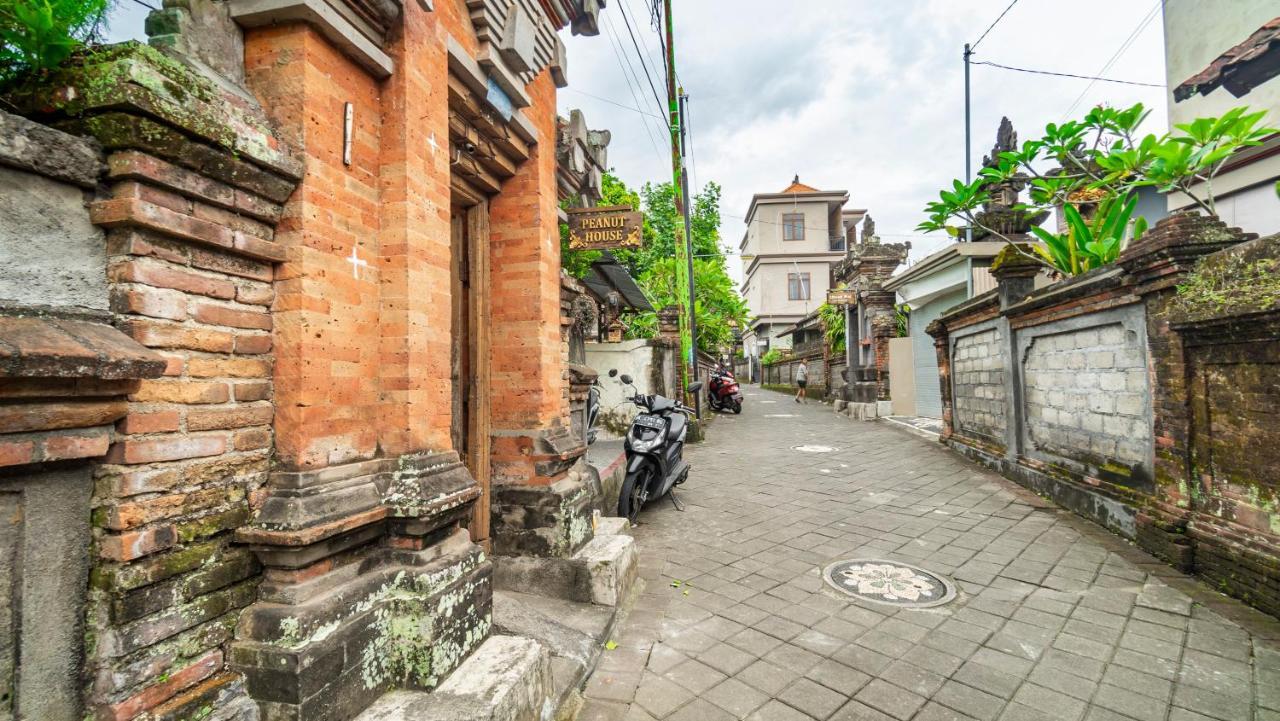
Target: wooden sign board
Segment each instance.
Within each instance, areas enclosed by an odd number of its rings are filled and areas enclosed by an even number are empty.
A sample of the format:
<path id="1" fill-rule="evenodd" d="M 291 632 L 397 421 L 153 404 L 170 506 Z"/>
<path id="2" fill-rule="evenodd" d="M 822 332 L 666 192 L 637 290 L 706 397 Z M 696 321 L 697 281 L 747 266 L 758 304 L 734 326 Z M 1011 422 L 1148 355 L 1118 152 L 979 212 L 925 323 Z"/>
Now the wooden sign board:
<path id="1" fill-rule="evenodd" d="M 840 288 L 838 289 L 830 289 L 827 293 L 827 304 L 834 306 L 841 306 L 856 305 L 857 301 L 857 294 L 855 289 L 849 288 Z"/>
<path id="2" fill-rule="evenodd" d="M 642 214 L 624 205 L 574 209 L 568 209 L 569 245 L 570 250 L 600 250 L 622 248 L 640 248 L 642 244 L 642 231 L 643 221 Z"/>

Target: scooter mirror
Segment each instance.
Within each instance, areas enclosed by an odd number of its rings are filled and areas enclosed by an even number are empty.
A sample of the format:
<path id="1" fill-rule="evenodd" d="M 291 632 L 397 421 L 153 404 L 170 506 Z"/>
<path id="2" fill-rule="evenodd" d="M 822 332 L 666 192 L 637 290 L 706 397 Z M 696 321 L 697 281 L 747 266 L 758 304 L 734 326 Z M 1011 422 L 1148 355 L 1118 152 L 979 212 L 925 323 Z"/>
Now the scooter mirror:
<path id="1" fill-rule="evenodd" d="M 687 391 L 690 393 L 696 393 L 702 389 L 703 385 L 703 381 L 697 381 L 687 386 Z"/>
<path id="2" fill-rule="evenodd" d="M 619 379 L 625 384 L 632 384 L 633 380 L 631 376 L 627 374 L 622 374 Z"/>
<path id="3" fill-rule="evenodd" d="M 608 376 L 612 378 L 612 377 L 616 377 L 618 373 L 617 369 L 610 369 L 608 372 Z"/>

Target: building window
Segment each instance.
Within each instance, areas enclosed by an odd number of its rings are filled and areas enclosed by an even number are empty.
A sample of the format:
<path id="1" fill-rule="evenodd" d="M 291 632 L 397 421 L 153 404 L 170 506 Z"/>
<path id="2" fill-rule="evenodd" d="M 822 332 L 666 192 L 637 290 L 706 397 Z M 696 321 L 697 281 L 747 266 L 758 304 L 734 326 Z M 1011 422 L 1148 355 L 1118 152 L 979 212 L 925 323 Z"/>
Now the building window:
<path id="1" fill-rule="evenodd" d="M 804 240 L 805 236 L 804 231 L 804 213 L 785 213 L 782 215 L 783 235 L 784 241 Z"/>
<path id="2" fill-rule="evenodd" d="M 810 300 L 810 273 L 788 273 L 788 296 L 789 300 Z"/>

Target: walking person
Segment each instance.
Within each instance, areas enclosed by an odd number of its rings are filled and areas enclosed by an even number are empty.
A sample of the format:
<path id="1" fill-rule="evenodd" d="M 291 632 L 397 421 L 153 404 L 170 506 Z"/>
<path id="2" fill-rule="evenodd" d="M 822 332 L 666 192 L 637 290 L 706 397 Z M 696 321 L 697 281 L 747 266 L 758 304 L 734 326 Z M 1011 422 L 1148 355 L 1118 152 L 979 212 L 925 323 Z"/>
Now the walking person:
<path id="1" fill-rule="evenodd" d="M 794 402 L 801 403 L 807 402 L 806 390 L 808 369 L 807 369 L 807 361 L 801 360 L 799 365 L 796 370 L 796 382 L 798 389 Z"/>

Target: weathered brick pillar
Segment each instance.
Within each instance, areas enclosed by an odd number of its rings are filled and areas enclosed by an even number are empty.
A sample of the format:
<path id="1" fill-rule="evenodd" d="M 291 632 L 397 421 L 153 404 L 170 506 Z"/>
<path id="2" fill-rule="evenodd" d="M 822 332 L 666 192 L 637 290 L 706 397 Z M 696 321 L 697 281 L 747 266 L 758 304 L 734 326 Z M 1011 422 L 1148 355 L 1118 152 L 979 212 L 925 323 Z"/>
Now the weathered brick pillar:
<path id="1" fill-rule="evenodd" d="M 233 543 L 233 531 L 249 519 L 253 500 L 266 479 L 272 441 L 272 285 L 274 265 L 286 256 L 274 233 L 282 208 L 301 174 L 301 165 L 277 140 L 258 107 L 175 58 L 134 43 L 91 54 L 55 74 L 29 97 L 30 107 L 65 129 L 96 138 L 108 153 L 104 195 L 90 205 L 92 221 L 108 229 L 106 274 L 117 325 L 165 359 L 163 377 L 143 381 L 128 395 L 128 409 L 98 476 L 94 498 L 97 551 L 89 619 L 96 637 L 88 661 L 89 701 L 99 718 L 179 718 L 213 706 L 230 719 L 256 713 L 239 677 L 227 670 L 228 642 L 241 610 L 254 600 L 260 568 L 252 553 Z"/>
<path id="2" fill-rule="evenodd" d="M 1129 275 L 1136 294 L 1142 296 L 1146 311 L 1152 395 L 1156 496 L 1137 516 L 1137 541 L 1143 548 L 1183 570 L 1190 570 L 1194 562 L 1192 545 L 1186 534 L 1187 524 L 1199 493 L 1190 460 L 1191 421 L 1188 389 L 1190 381 L 1182 339 L 1169 326 L 1170 307 L 1179 285 L 1202 257 L 1252 238 L 1216 219 L 1184 211 L 1161 220 L 1140 239 L 1125 250 L 1118 261 Z"/>
<path id="3" fill-rule="evenodd" d="M 935 320 L 926 327 L 926 332 L 934 338 L 935 351 L 937 356 L 942 409 L 942 429 L 939 440 L 945 443 L 953 434 L 953 405 L 951 379 L 951 358 L 949 336 L 946 325 L 939 320 Z"/>
<path id="4" fill-rule="evenodd" d="M 895 292 L 879 290 L 879 279 L 866 282 L 876 288 L 861 292 L 859 301 L 870 320 L 871 331 L 872 361 L 876 375 L 876 399 L 885 402 L 891 398 L 891 380 L 889 374 L 889 358 L 888 341 L 896 335 L 896 321 L 894 316 Z"/>
<path id="5" fill-rule="evenodd" d="M 556 187 L 556 129 L 554 112 L 541 112 L 528 115 L 538 137 L 530 157 L 506 183 L 491 204 L 492 380 L 495 391 L 492 403 L 492 536 L 494 553 L 545 556 L 570 556 L 592 538 L 590 485 L 582 468 L 571 471 L 586 452 L 585 440 L 573 434 L 564 392 L 568 380 L 560 330 L 560 253 Z M 526 87 L 536 109 L 555 108 L 555 87 L 549 72 L 543 71 Z"/>
<path id="6" fill-rule="evenodd" d="M 306 174 L 286 208 L 278 239 L 288 253 L 278 273 L 275 311 L 277 454 L 259 515 L 238 535 L 266 566 L 258 600 L 241 619 L 233 660 L 269 718 L 343 721 L 356 715 L 390 687 L 432 688 L 489 635 L 492 566 L 464 528 L 481 489 L 451 445 L 451 248 L 449 211 L 447 36 L 441 15 L 405 2 L 386 43 L 387 63 L 360 62 L 309 23 L 286 22 L 245 32 L 246 80 L 288 141 L 306 160 Z M 352 117 L 349 152 L 344 152 L 347 105 Z"/>

